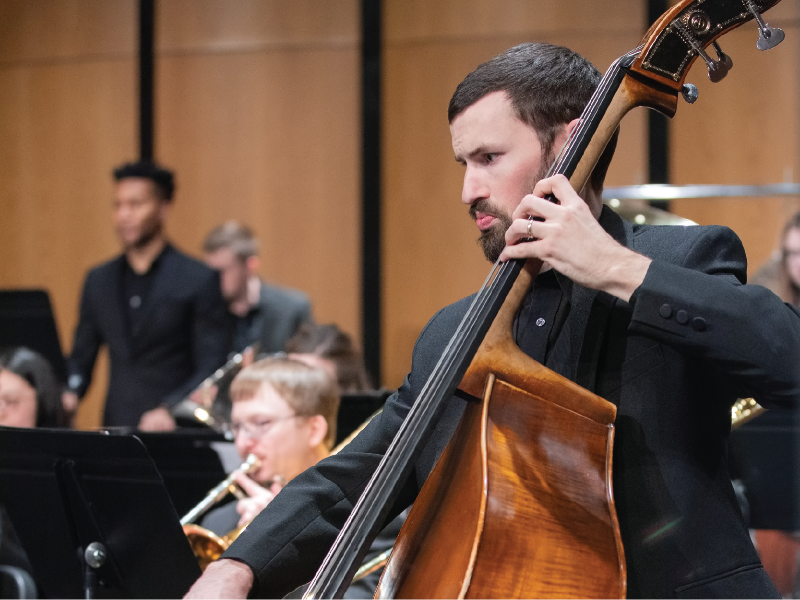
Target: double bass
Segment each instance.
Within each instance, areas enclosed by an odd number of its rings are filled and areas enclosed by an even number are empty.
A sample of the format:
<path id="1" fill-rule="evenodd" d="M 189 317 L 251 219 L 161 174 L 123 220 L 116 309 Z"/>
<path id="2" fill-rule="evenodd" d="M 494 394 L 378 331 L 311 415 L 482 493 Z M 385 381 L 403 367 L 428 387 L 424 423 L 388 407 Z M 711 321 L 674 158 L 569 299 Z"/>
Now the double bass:
<path id="1" fill-rule="evenodd" d="M 626 597 L 626 566 L 612 490 L 612 454 L 616 406 L 531 360 L 515 345 L 511 330 L 514 317 L 541 266 L 540 260 L 497 262 L 452 337 L 306 593 L 309 598 L 340 597 L 385 518 L 448 401 L 456 392 L 470 399 L 454 435 L 419 494 L 387 564 L 375 597 Z M 725 33 L 755 18 L 759 26 L 758 49 L 768 50 L 782 41 L 783 31 L 767 26 L 761 14 L 780 0 L 680 0 L 651 26 L 640 45 L 612 63 L 547 175 L 565 174 L 574 189 L 581 190 L 625 114 L 641 105 L 673 117 L 681 95 L 689 104 L 697 100 L 697 88 L 685 82 L 687 73 L 698 57 L 705 63 L 711 82 L 720 82 L 734 65 L 716 41 Z"/>

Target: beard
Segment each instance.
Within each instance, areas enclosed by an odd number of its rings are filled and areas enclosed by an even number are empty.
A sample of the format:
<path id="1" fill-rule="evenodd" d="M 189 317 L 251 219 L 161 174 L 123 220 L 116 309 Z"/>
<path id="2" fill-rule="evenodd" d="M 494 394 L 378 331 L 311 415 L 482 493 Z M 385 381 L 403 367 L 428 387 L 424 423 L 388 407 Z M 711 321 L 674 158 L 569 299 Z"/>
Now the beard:
<path id="1" fill-rule="evenodd" d="M 471 204 L 468 212 L 473 220 L 477 219 L 477 211 L 493 216 L 497 219 L 489 229 L 481 231 L 478 241 L 487 260 L 492 263 L 496 262 L 505 247 L 505 234 L 512 224 L 511 215 L 506 213 L 486 199 L 481 199 Z M 540 171 L 534 175 L 526 187 L 526 195 L 532 193 L 537 182 L 548 176 L 550 166 L 554 159 L 553 151 L 543 154 Z"/>
<path id="2" fill-rule="evenodd" d="M 493 263 L 497 261 L 505 246 L 505 234 L 511 225 L 512 221 L 511 216 L 505 213 L 485 199 L 481 199 L 471 205 L 469 209 L 470 216 L 475 220 L 477 219 L 476 212 L 481 212 L 490 215 L 496 219 L 490 228 L 481 231 L 478 241 L 487 260 Z"/>
<path id="3" fill-rule="evenodd" d="M 142 226 L 138 236 L 132 242 L 125 244 L 125 250 L 138 250 L 144 248 L 158 236 L 163 232 L 163 226 L 160 220 L 156 219 L 151 219 L 142 224 Z"/>

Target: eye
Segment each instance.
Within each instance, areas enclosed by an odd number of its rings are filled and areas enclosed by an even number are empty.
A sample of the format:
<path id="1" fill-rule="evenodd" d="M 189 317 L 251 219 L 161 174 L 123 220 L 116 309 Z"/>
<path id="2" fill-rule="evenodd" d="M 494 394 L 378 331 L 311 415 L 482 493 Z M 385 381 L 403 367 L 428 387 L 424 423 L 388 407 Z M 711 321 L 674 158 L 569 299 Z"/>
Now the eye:
<path id="1" fill-rule="evenodd" d="M 482 156 L 484 156 L 484 162 L 487 164 L 491 164 L 496 161 L 497 157 L 498 159 L 499 154 L 495 153 L 486 153 Z"/>

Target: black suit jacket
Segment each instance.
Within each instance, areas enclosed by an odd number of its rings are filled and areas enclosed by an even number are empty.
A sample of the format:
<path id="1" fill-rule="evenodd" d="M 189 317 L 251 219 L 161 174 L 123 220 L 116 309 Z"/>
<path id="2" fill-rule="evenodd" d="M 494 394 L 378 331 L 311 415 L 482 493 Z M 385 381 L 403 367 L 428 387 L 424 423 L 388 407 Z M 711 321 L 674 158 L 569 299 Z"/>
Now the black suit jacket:
<path id="1" fill-rule="evenodd" d="M 629 303 L 574 284 L 568 324 L 572 355 L 566 376 L 615 403 L 618 410 L 614 457 L 614 492 L 627 563 L 629 597 L 749 597 L 777 595 L 751 543 L 732 490 L 726 466 L 726 448 L 730 425 L 730 406 L 737 397 L 754 395 L 767 407 L 800 405 L 800 371 L 796 367 L 800 349 L 800 313 L 760 286 L 744 286 L 746 261 L 740 241 L 730 230 L 720 227 L 668 227 L 630 226 L 605 208 L 600 222 L 620 243 L 654 259 L 644 281 Z M 259 594 L 279 595 L 311 577 L 400 425 L 468 305 L 469 298 L 445 308 L 431 319 L 415 346 L 411 373 L 380 415 L 343 451 L 293 480 L 224 555 L 247 563 L 254 571 Z M 461 398 L 452 398 L 391 515 L 412 501 L 453 433 L 465 406 Z"/>
<path id="2" fill-rule="evenodd" d="M 252 336 L 247 339 L 240 339 L 234 340 L 234 351 L 240 352 L 247 346 L 255 342 L 259 343 L 259 353 L 271 354 L 284 351 L 286 343 L 298 330 L 305 323 L 313 323 L 311 304 L 307 296 L 299 291 L 266 283 L 262 281 L 260 286 L 258 308 L 251 332 Z"/>
<path id="3" fill-rule="evenodd" d="M 92 371 L 100 345 L 107 344 L 110 357 L 110 375 L 103 422 L 110 426 L 137 426 L 142 413 L 162 405 L 175 404 L 225 362 L 229 339 L 228 323 L 217 272 L 167 245 L 145 304 L 141 308 L 144 314 L 139 327 L 129 333 L 120 303 L 122 266 L 126 257 L 120 256 L 91 270 L 85 280 L 80 306 L 80 315 L 69 362 L 70 386 L 82 397 L 90 383 Z"/>

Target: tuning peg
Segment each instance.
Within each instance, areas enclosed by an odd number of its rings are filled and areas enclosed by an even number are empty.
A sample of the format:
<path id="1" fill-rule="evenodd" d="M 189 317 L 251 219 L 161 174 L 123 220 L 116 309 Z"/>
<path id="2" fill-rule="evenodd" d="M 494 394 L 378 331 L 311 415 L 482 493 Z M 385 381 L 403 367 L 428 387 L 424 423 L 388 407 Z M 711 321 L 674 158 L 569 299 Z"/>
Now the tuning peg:
<path id="1" fill-rule="evenodd" d="M 708 77 L 714 84 L 725 78 L 728 73 L 729 68 L 724 61 L 714 61 L 704 50 L 700 49 L 699 53 L 706 63 L 708 71 Z"/>
<path id="2" fill-rule="evenodd" d="M 728 71 L 733 68 L 733 62 L 731 57 L 725 53 L 723 51 L 717 41 L 713 41 L 713 45 L 717 54 L 718 61 L 723 63 Z"/>
<path id="3" fill-rule="evenodd" d="M 732 60 L 722 52 L 718 45 L 714 44 L 720 60 L 713 60 L 700 43 L 691 32 L 688 27 L 679 21 L 675 21 L 674 26 L 683 38 L 704 61 L 707 67 L 709 79 L 715 83 L 719 82 L 726 76 L 732 65 Z"/>
<path id="4" fill-rule="evenodd" d="M 681 93 L 684 99 L 687 103 L 692 104 L 697 100 L 699 96 L 699 92 L 697 87 L 693 84 L 687 83 L 682 86 Z"/>
<path id="5" fill-rule="evenodd" d="M 748 9 L 754 17 L 759 27 L 759 38 L 757 42 L 757 49 L 764 51 L 773 48 L 782 42 L 785 37 L 783 30 L 771 27 L 764 21 L 755 4 L 752 0 L 744 0 Z"/>

